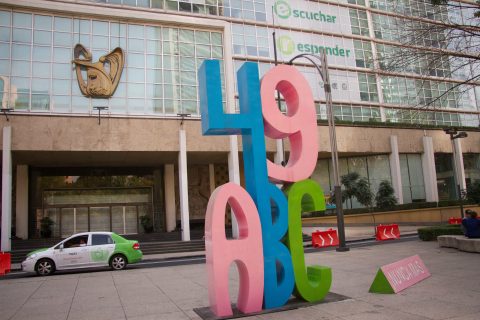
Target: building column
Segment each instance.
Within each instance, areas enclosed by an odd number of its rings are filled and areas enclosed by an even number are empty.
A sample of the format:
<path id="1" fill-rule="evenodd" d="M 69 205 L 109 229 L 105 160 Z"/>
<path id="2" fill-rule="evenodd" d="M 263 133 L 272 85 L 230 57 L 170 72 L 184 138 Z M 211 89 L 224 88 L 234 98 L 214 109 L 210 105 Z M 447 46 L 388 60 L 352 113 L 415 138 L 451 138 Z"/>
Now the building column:
<path id="1" fill-rule="evenodd" d="M 11 136 L 11 127 L 9 126 L 3 128 L 2 173 L 2 195 L 1 238 L 1 244 L 0 251 L 9 252 L 11 251 L 11 237 L 12 215 L 12 181 Z"/>
<path id="2" fill-rule="evenodd" d="M 28 239 L 28 165 L 17 165 L 16 170 L 16 225 L 16 237 L 23 239 Z"/>
<path id="3" fill-rule="evenodd" d="M 175 191 L 175 185 L 174 164 L 164 164 L 164 178 L 165 200 L 166 227 L 166 231 L 169 232 L 174 231 L 176 227 L 176 214 Z"/>
<path id="4" fill-rule="evenodd" d="M 229 181 L 240 185 L 239 161 L 238 154 L 238 141 L 237 136 L 230 135 L 229 140 L 230 150 L 228 154 Z M 236 239 L 239 238 L 239 234 L 238 223 L 236 218 L 232 211 L 231 217 L 232 227 L 232 237 Z"/>
<path id="5" fill-rule="evenodd" d="M 209 164 L 209 182 L 210 194 L 212 194 L 214 192 L 215 188 L 215 171 L 214 164 Z"/>
<path id="6" fill-rule="evenodd" d="M 392 185 L 395 192 L 395 195 L 397 199 L 399 204 L 403 204 L 403 192 L 401 176 L 401 171 L 399 155 L 398 144 L 397 136 L 390 136 L 391 152 L 389 156 L 390 164 L 390 168 L 392 180 Z"/>
<path id="7" fill-rule="evenodd" d="M 466 188 L 465 172 L 464 168 L 463 155 L 461 143 L 461 139 L 454 139 L 452 144 L 453 148 L 453 154 L 455 166 L 456 173 L 455 174 L 455 179 L 456 185 L 459 185 L 461 190 L 465 190 Z"/>
<path id="8" fill-rule="evenodd" d="M 438 202 L 439 198 L 438 197 L 437 180 L 435 166 L 435 162 L 433 145 L 433 141 L 432 137 L 425 136 L 422 138 L 424 151 L 422 155 L 422 167 L 424 175 L 424 180 L 426 196 L 426 202 Z"/>
<path id="9" fill-rule="evenodd" d="M 179 133 L 179 155 L 178 160 L 179 182 L 180 213 L 181 223 L 182 241 L 190 241 L 189 209 L 188 188 L 187 160 L 186 145 L 186 134 L 184 128 L 180 126 Z"/>
<path id="10" fill-rule="evenodd" d="M 282 165 L 282 162 L 285 161 L 284 154 L 284 150 L 283 139 L 276 139 L 276 152 L 274 156 L 274 162 L 279 165 Z"/>

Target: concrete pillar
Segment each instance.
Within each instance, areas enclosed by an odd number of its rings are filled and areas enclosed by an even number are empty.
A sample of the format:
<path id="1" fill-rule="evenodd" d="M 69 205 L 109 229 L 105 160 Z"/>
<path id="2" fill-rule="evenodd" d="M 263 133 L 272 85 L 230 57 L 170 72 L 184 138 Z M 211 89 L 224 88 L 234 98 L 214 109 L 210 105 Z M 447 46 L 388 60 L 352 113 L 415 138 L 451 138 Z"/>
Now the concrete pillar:
<path id="1" fill-rule="evenodd" d="M 283 140 L 281 139 L 277 139 L 276 142 L 276 152 L 274 156 L 274 162 L 279 165 L 281 165 L 283 161 L 285 161 L 284 155 L 284 151 Z"/>
<path id="2" fill-rule="evenodd" d="M 437 180 L 435 166 L 435 160 L 434 155 L 433 142 L 432 137 L 425 136 L 422 138 L 424 151 L 422 155 L 422 167 L 424 175 L 424 179 L 426 198 L 426 202 L 438 202 L 439 198 L 438 197 Z"/>
<path id="3" fill-rule="evenodd" d="M 390 168 L 392 180 L 392 185 L 395 191 L 395 195 L 397 199 L 399 204 L 403 204 L 403 192 L 401 176 L 401 172 L 399 155 L 398 144 L 397 136 L 390 136 L 391 153 L 389 156 L 390 164 Z"/>
<path id="4" fill-rule="evenodd" d="M 240 185 L 239 161 L 238 156 L 238 141 L 237 136 L 230 135 L 229 142 L 230 150 L 228 154 L 229 181 Z M 232 211 L 232 238 L 238 238 L 239 236 L 238 222 L 235 216 Z"/>
<path id="5" fill-rule="evenodd" d="M 175 191 L 175 185 L 174 164 L 165 164 L 164 169 L 164 178 L 165 200 L 166 227 L 166 231 L 170 232 L 176 229 L 176 214 Z"/>
<path id="6" fill-rule="evenodd" d="M 17 165 L 16 170 L 16 225 L 16 237 L 23 239 L 28 239 L 28 165 Z"/>
<path id="7" fill-rule="evenodd" d="M 461 143 L 461 139 L 454 139 L 453 142 L 453 147 L 454 153 L 453 153 L 456 172 L 455 180 L 457 185 L 459 185 L 462 190 L 466 190 L 465 169 L 464 171 L 463 155 Z"/>
<path id="8" fill-rule="evenodd" d="M 210 193 L 211 195 L 214 191 L 216 186 L 215 185 L 215 171 L 214 164 L 209 164 L 209 181 Z"/>
<path id="9" fill-rule="evenodd" d="M 182 234 L 182 241 L 190 241 L 189 211 L 188 186 L 187 162 L 186 143 L 186 135 L 185 131 L 182 126 L 179 130 L 179 142 L 180 150 L 178 160 L 179 182 L 180 213 Z"/>
<path id="10" fill-rule="evenodd" d="M 0 251 L 9 252 L 11 251 L 11 237 L 12 215 L 12 181 L 11 136 L 11 127 L 9 126 L 3 128 L 2 173 L 2 197 L 1 238 L 1 242 Z"/>

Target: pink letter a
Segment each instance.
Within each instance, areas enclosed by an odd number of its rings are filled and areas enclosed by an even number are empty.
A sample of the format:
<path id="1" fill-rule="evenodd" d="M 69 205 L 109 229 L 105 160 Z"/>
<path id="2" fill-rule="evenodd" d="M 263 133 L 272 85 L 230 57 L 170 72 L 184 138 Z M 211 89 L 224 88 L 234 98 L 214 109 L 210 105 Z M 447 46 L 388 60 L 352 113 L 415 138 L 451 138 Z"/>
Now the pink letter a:
<path id="1" fill-rule="evenodd" d="M 210 198 L 207 209 L 205 227 L 206 260 L 208 275 L 208 284 L 210 307 L 217 317 L 232 316 L 232 311 L 228 287 L 229 281 L 229 268 L 232 262 L 236 262 L 239 272 L 239 291 L 237 303 L 238 309 L 244 313 L 261 312 L 263 299 L 264 277 L 262 238 L 260 220 L 255 204 L 248 193 L 238 185 L 233 183 L 228 183 L 216 189 Z M 225 233 L 225 210 L 228 202 L 237 220 L 239 228 L 239 239 L 227 240 Z"/>

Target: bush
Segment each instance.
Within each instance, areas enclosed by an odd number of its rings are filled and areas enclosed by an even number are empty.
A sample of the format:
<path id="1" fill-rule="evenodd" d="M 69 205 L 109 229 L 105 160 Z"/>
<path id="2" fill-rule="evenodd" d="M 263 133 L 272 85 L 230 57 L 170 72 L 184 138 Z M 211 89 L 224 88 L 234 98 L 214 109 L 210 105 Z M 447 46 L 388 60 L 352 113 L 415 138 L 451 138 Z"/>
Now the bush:
<path id="1" fill-rule="evenodd" d="M 380 184 L 375 198 L 377 207 L 381 209 L 390 209 L 394 207 L 397 203 L 397 198 L 395 197 L 394 190 L 391 184 L 388 180 L 383 180 Z"/>
<path id="2" fill-rule="evenodd" d="M 443 235 L 463 235 L 463 232 L 460 225 L 442 225 L 440 226 L 439 226 L 419 228 L 418 231 L 419 238 L 424 241 L 432 241 L 436 240 L 438 236 Z"/>

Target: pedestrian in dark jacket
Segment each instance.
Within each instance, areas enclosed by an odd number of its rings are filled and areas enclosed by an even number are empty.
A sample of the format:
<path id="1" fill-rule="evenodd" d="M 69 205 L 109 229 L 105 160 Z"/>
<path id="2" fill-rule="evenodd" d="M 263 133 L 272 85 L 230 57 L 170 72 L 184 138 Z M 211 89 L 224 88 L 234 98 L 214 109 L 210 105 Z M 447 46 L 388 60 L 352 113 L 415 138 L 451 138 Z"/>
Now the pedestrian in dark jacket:
<path id="1" fill-rule="evenodd" d="M 477 217 L 477 213 L 475 211 L 471 210 L 466 210 L 466 216 L 467 217 L 462 220 L 462 225 L 465 236 L 469 238 L 480 238 L 480 221 Z"/>

